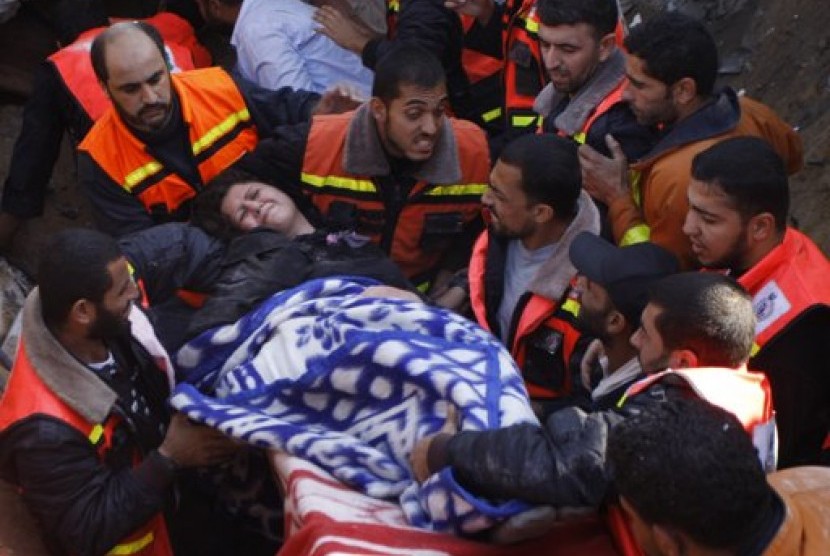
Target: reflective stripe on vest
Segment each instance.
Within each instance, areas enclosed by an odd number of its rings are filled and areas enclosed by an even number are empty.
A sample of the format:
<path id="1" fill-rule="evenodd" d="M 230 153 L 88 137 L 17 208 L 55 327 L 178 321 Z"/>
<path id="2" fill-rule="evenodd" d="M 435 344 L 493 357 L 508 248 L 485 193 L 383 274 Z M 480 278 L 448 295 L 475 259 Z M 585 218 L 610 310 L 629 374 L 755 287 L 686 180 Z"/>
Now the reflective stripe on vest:
<path id="1" fill-rule="evenodd" d="M 68 90 L 81 106 L 92 121 L 98 120 L 111 104 L 95 76 L 90 59 L 90 50 L 93 40 L 107 27 L 98 27 L 84 32 L 72 43 L 49 56 L 49 60 L 54 64 Z M 194 53 L 191 48 L 198 45 L 192 28 L 187 21 L 171 13 L 163 12 L 145 20 L 159 31 L 164 40 L 166 53 L 173 66 L 170 71 L 177 72 L 195 69 Z"/>
<path id="2" fill-rule="evenodd" d="M 202 184 L 187 183 L 178 175 L 171 172 L 146 152 L 145 147 L 128 129 L 113 109 L 108 110 L 91 130 L 78 148 L 88 152 L 110 178 L 139 199 L 148 211 L 152 213 L 160 208 L 171 216 L 182 204 L 193 197 L 199 188 L 256 146 L 257 134 L 242 95 L 229 75 L 218 67 L 171 75 L 172 84 L 178 95 L 184 120 L 189 132 L 191 148 L 197 163 Z"/>
<path id="3" fill-rule="evenodd" d="M 397 215 L 388 212 L 378 185 L 370 176 L 348 174 L 343 166 L 348 132 L 353 118 L 369 118 L 365 112 L 359 111 L 337 115 L 315 116 L 310 131 L 301 174 L 302 191 L 325 217 L 336 220 L 336 216 L 331 211 L 345 205 L 352 214 L 349 224 L 359 233 L 366 235 L 387 250 L 391 257 L 411 280 L 428 280 L 448 247 L 424 248 L 428 219 L 452 219 L 451 226 L 463 227 L 480 216 L 480 198 L 486 189 L 489 170 L 486 141 L 482 132 L 474 124 L 449 118 L 462 177 L 458 183 L 436 185 L 420 182 L 413 186 Z M 430 235 L 429 240 L 440 244 L 442 238 Z M 460 233 L 460 229 L 452 229 L 446 233 Z"/>

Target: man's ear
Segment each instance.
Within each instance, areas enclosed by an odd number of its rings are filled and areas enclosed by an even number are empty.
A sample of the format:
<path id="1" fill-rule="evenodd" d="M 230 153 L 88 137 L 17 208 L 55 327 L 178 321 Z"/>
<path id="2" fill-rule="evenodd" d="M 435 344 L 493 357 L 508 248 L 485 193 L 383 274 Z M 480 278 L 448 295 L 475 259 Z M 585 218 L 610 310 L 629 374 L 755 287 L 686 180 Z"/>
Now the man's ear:
<path id="1" fill-rule="evenodd" d="M 542 203 L 536 203 L 532 209 L 533 218 L 537 223 L 542 224 L 550 221 L 556 216 L 553 208 L 549 205 Z"/>
<path id="2" fill-rule="evenodd" d="M 698 94 L 696 84 L 693 78 L 689 77 L 683 77 L 671 86 L 672 94 L 674 102 L 679 105 L 688 105 L 696 99 Z"/>
<path id="3" fill-rule="evenodd" d="M 369 106 L 372 116 L 376 123 L 382 123 L 386 121 L 387 111 L 386 105 L 380 98 L 376 97 L 372 97 L 369 101 Z"/>
<path id="4" fill-rule="evenodd" d="M 72 323 L 86 326 L 90 324 L 95 320 L 97 313 L 94 303 L 85 298 L 81 298 L 74 303 L 70 309 L 67 320 Z"/>
<path id="5" fill-rule="evenodd" d="M 687 349 L 678 349 L 672 351 L 669 355 L 669 368 L 673 369 L 694 368 L 699 367 L 699 359 L 694 351 Z"/>
<path id="6" fill-rule="evenodd" d="M 616 34 L 613 32 L 602 37 L 599 42 L 599 61 L 604 62 L 610 57 L 616 47 Z"/>
<path id="7" fill-rule="evenodd" d="M 612 310 L 607 315 L 605 319 L 605 328 L 609 335 L 614 336 L 621 335 L 627 324 L 627 321 L 624 315 L 620 312 L 616 310 Z"/>
<path id="8" fill-rule="evenodd" d="M 750 218 L 747 224 L 748 239 L 756 243 L 761 243 L 766 241 L 777 233 L 774 216 L 770 212 L 765 212 L 756 215 Z"/>

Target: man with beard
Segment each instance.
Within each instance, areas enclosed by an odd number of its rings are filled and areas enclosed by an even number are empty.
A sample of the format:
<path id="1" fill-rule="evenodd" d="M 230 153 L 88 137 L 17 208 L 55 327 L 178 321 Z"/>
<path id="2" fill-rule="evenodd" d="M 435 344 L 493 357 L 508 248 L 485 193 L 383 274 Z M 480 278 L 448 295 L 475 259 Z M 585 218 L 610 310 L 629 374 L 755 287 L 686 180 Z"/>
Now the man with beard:
<path id="1" fill-rule="evenodd" d="M 698 154 L 692 162 L 692 178 L 688 188 L 689 209 L 683 229 L 699 262 L 706 268 L 727 271 L 752 295 L 758 321 L 751 367 L 764 370 L 769 376 L 775 399 L 781 441 L 779 455 L 780 467 L 815 464 L 821 461 L 822 442 L 830 429 L 830 374 L 825 351 L 830 343 L 830 262 L 809 237 L 788 225 L 789 190 L 786 172 L 780 157 L 763 141 L 753 138 L 736 138 L 724 141 Z"/>
<path id="2" fill-rule="evenodd" d="M 0 403 L 0 472 L 3 478 L 18 486 L 52 553 L 93 554 L 172 554 L 163 512 L 171 498 L 171 488 L 179 468 L 213 464 L 227 460 L 236 451 L 233 443 L 213 429 L 194 425 L 181 415 L 170 417 L 166 402 L 172 383 L 172 367 L 143 314 L 132 304 L 139 293 L 115 241 L 97 231 L 75 229 L 60 233 L 48 243 L 39 266 L 37 286 L 24 305 L 20 346 L 6 391 Z"/>
<path id="3" fill-rule="evenodd" d="M 538 413 L 545 414 L 558 403 L 557 399 L 574 395 L 580 388 L 578 359 L 580 336 L 574 325 L 578 304 L 572 294 L 571 283 L 577 273 L 568 256 L 568 246 L 580 232 L 599 233 L 599 214 L 593 202 L 581 189 L 581 179 L 576 145 L 567 139 L 547 134 L 521 136 L 503 150 L 490 175 L 490 184 L 481 200 L 490 217 L 489 227 L 477 240 L 470 263 L 469 277 L 471 305 L 478 323 L 500 338 L 508 348 L 519 366 Z"/>
<path id="4" fill-rule="evenodd" d="M 471 246 L 481 227 L 479 198 L 484 190 L 490 164 L 484 133 L 471 122 L 445 117 L 448 104 L 445 73 L 436 58 L 418 46 L 402 44 L 394 48 L 377 63 L 372 98 L 353 112 L 332 116 L 315 116 L 310 123 L 278 127 L 273 137 L 260 142 L 256 151 L 241 160 L 238 167 L 279 186 L 297 200 L 303 213 L 314 207 L 322 216 L 321 224 L 331 230 L 352 230 L 380 246 L 420 290 L 431 295 L 440 294 L 453 274 L 467 265 Z"/>
<path id="5" fill-rule="evenodd" d="M 458 483 L 478 495 L 498 500 L 517 499 L 536 504 L 550 505 L 557 509 L 587 507 L 596 508 L 606 500 L 611 482 L 610 471 L 605 465 L 608 435 L 615 425 L 656 405 L 680 398 L 700 397 L 733 413 L 750 433 L 766 471 L 774 466 L 775 427 L 768 382 L 762 373 L 748 372 L 745 367 L 753 342 L 755 318 L 749 296 L 732 279 L 712 273 L 686 272 L 665 277 L 652 286 L 639 328 L 632 338 L 643 370 L 648 376 L 632 385 L 613 408 L 603 411 L 586 412 L 574 407 L 563 409 L 550 415 L 543 425 L 525 423 L 497 430 L 438 434 L 423 438 L 413 450 L 411 461 L 415 477 L 421 481 L 449 465 Z M 617 513 L 619 519 L 611 522 L 614 533 L 626 538 L 625 520 Z"/>
<path id="6" fill-rule="evenodd" d="M 341 102 L 353 106 L 335 90 L 321 97 L 315 93 L 289 90 L 269 91 L 233 78 L 221 69 L 215 67 L 171 75 L 160 34 L 145 22 L 122 22 L 111 26 L 93 41 L 90 54 L 96 77 L 112 102 L 112 106 L 102 115 L 79 145 L 79 179 L 91 202 L 99 227 L 109 233 L 120 235 L 167 221 L 188 219 L 191 199 L 212 178 L 255 147 L 260 134 L 276 125 L 307 120 L 312 111 L 336 110 Z"/>
<path id="7" fill-rule="evenodd" d="M 747 97 L 740 97 L 729 88 L 716 92 L 714 87 L 718 69 L 717 45 L 702 22 L 675 12 L 667 12 L 654 17 L 634 28 L 625 41 L 628 84 L 622 93 L 641 125 L 662 125 L 658 140 L 652 149 L 628 169 L 628 160 L 615 137 L 606 137 L 612 156 L 608 158 L 587 144 L 579 148 L 585 187 L 592 196 L 607 205 L 615 243 L 623 245 L 650 240 L 673 252 L 679 259 L 683 268 L 691 268 L 696 265 L 688 239 L 681 230 L 687 209 L 686 193 L 692 157 L 717 142 L 733 136 L 757 136 L 767 140 L 783 158 L 790 174 L 802 166 L 802 149 L 800 137 L 768 107 Z"/>
<path id="8" fill-rule="evenodd" d="M 596 385 L 584 384 L 591 392 L 590 410 L 612 409 L 631 384 L 643 377 L 636 350 L 629 339 L 639 327 L 641 314 L 646 305 L 648 290 L 655 281 L 678 271 L 678 264 L 672 254 L 657 245 L 648 242 L 620 248 L 590 233 L 584 232 L 576 237 L 570 246 L 569 253 L 571 261 L 578 271 L 576 285 L 580 300 L 580 308 L 577 318 L 577 326 L 584 333 L 596 339 L 589 350 L 592 354 L 591 360 L 600 353 L 605 362 L 601 367 L 601 379 Z M 587 365 L 590 361 L 583 361 L 583 383 Z"/>

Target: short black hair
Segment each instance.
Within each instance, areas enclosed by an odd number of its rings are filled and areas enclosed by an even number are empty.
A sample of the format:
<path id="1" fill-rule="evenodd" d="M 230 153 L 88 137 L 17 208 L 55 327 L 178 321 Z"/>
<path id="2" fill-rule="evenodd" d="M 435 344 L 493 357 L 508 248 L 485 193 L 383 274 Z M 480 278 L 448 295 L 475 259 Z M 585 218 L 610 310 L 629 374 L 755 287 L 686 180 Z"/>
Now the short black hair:
<path id="1" fill-rule="evenodd" d="M 376 65 L 372 91 L 372 95 L 387 104 L 400 96 L 400 85 L 412 85 L 420 88 L 431 89 L 446 82 L 446 76 L 442 65 L 432 52 L 414 44 L 400 44 L 395 46 L 382 56 Z"/>
<path id="2" fill-rule="evenodd" d="M 593 27 L 595 37 L 598 41 L 604 36 L 614 32 L 618 21 L 618 10 L 616 0 L 537 0 L 536 4 L 538 17 L 541 23 L 546 26 L 575 25 L 579 23 L 585 23 Z"/>
<path id="3" fill-rule="evenodd" d="M 645 61 L 645 70 L 647 74 L 669 86 L 686 77 L 692 78 L 695 82 L 698 96 L 705 97 L 712 94 L 718 70 L 718 52 L 714 39 L 702 22 L 688 16 L 675 12 L 666 12 L 658 15 L 633 28 L 624 43 L 628 53 Z"/>
<path id="4" fill-rule="evenodd" d="M 737 282 L 730 278 L 714 272 L 684 272 L 664 278 L 655 283 L 649 291 L 649 302 L 662 311 L 655 320 L 655 326 L 667 351 L 678 349 L 689 349 L 697 355 L 700 366 L 714 366 L 736 368 L 746 363 L 750 355 L 755 335 L 755 317 L 750 297 Z"/>
<path id="5" fill-rule="evenodd" d="M 553 208 L 558 218 L 567 219 L 574 217 L 578 209 L 578 202 L 582 185 L 582 180 L 577 147 L 573 141 L 551 134 L 526 134 L 509 143 L 502 151 L 499 157 L 501 162 L 518 168 L 521 172 L 523 190 L 531 202 L 545 204 Z"/>
<path id="6" fill-rule="evenodd" d="M 114 24 L 95 38 L 92 43 L 90 50 L 91 63 L 96 77 L 101 83 L 106 83 L 108 79 L 108 71 L 106 65 L 106 47 L 117 36 L 132 29 L 142 32 L 151 39 L 158 49 L 168 69 L 172 66 L 166 51 L 163 39 L 159 31 L 152 25 L 143 21 L 129 21 Z"/>
<path id="7" fill-rule="evenodd" d="M 106 292 L 112 285 L 112 277 L 106 267 L 123 256 L 116 242 L 112 237 L 95 230 L 80 228 L 73 228 L 56 233 L 46 244 L 41 254 L 37 272 L 37 280 L 44 322 L 49 326 L 57 328 L 63 325 L 73 305 L 80 299 L 87 299 L 96 304 L 101 302 Z"/>
<path id="8" fill-rule="evenodd" d="M 221 205 L 230 188 L 236 184 L 247 182 L 266 182 L 254 174 L 239 168 L 231 166 L 215 176 L 195 198 L 191 218 L 191 223 L 199 227 L 209 234 L 224 240 L 229 240 L 243 233 L 221 214 Z"/>
<path id="9" fill-rule="evenodd" d="M 750 437 L 736 417 L 727 411 L 699 399 L 679 399 L 657 404 L 621 422 L 610 431 L 606 458 L 608 469 L 617 492 L 632 506 L 645 522 L 676 528 L 702 545 L 713 548 L 737 548 L 751 533 L 772 505 L 774 497 Z"/>
<path id="10" fill-rule="evenodd" d="M 730 198 L 734 207 L 741 215 L 744 221 L 756 215 L 767 212 L 773 215 L 777 230 L 782 232 L 786 228 L 790 201 L 788 178 L 784 162 L 768 142 L 756 137 L 736 137 L 719 142 L 696 155 L 692 162 L 692 178 L 698 181 L 717 186 Z"/>

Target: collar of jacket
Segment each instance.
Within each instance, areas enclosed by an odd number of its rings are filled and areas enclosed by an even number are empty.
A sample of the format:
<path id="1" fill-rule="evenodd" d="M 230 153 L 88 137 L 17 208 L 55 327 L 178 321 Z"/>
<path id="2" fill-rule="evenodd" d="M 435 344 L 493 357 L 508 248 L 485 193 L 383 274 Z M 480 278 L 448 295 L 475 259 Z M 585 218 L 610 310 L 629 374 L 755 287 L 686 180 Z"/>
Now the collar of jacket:
<path id="1" fill-rule="evenodd" d="M 577 234 L 586 231 L 599 235 L 600 229 L 600 215 L 593 201 L 585 191 L 581 191 L 578 203 L 578 210 L 577 214 L 558 242 L 558 246 L 551 258 L 543 263 L 528 286 L 529 291 L 550 300 L 557 301 L 561 299 L 577 272 L 569 257 L 569 246 Z"/>
<path id="2" fill-rule="evenodd" d="M 37 286 L 28 296 L 23 309 L 22 332 L 21 337 L 35 373 L 56 396 L 91 423 L 101 423 L 106 419 L 117 399 L 117 394 L 91 370 L 65 349 L 48 329 L 43 321 L 39 293 Z"/>
<path id="3" fill-rule="evenodd" d="M 343 166 L 348 174 L 370 176 L 388 176 L 391 172 L 388 156 L 384 150 L 373 118 L 369 106 L 368 102 L 357 109 L 350 122 L 345 144 Z M 449 118 L 444 118 L 442 129 L 434 148 L 433 155 L 423 163 L 419 165 L 412 175 L 415 179 L 431 184 L 441 185 L 459 183 L 462 177 L 455 136 Z"/>
<path id="4" fill-rule="evenodd" d="M 581 131 L 588 118 L 592 115 L 596 108 L 619 84 L 621 80 L 625 78 L 625 58 L 618 47 L 607 60 L 598 65 L 594 74 L 577 92 L 569 102 L 565 109 L 554 119 L 554 124 L 557 129 L 569 136 Z M 555 90 L 552 83 L 548 83 L 535 99 L 533 110 L 544 117 L 548 116 L 557 105 L 563 101 L 566 95 Z"/>
<path id="5" fill-rule="evenodd" d="M 658 142 L 646 156 L 633 167 L 637 169 L 651 164 L 658 158 L 676 149 L 692 143 L 718 136 L 733 130 L 739 122 L 741 117 L 741 109 L 738 96 L 731 88 L 726 87 L 708 102 L 691 115 L 665 130 Z"/>

